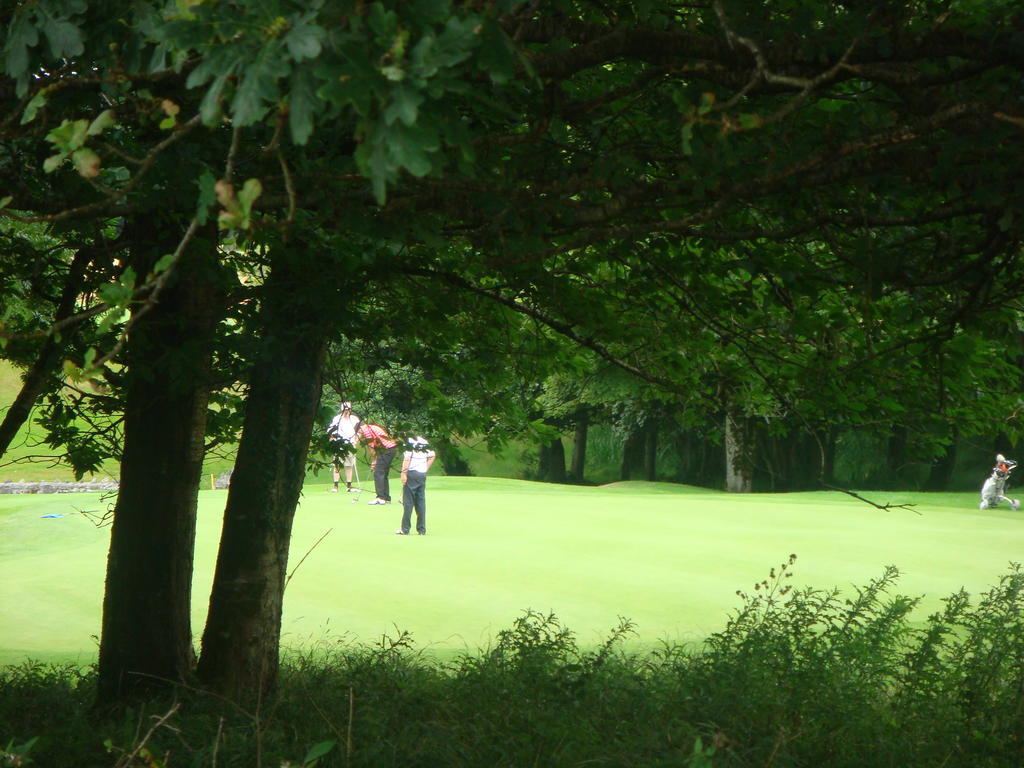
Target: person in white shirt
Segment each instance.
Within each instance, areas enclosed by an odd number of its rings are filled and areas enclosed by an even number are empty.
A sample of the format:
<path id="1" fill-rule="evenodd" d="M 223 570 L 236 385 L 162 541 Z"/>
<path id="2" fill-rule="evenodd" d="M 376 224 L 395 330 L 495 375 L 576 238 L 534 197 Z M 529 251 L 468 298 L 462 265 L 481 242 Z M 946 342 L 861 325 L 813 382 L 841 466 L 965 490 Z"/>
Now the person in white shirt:
<path id="1" fill-rule="evenodd" d="M 341 412 L 333 418 L 327 430 L 329 438 L 337 445 L 337 454 L 334 460 L 332 469 L 333 479 L 333 487 L 330 492 L 339 492 L 340 470 L 344 466 L 346 487 L 348 492 L 356 492 L 360 489 L 352 488 L 352 480 L 356 462 L 356 454 L 355 449 L 357 442 L 356 437 L 361 421 L 352 411 L 351 403 L 346 401 L 341 404 Z"/>
<path id="2" fill-rule="evenodd" d="M 416 528 L 419 535 L 426 535 L 426 501 L 425 497 L 426 475 L 435 458 L 435 453 L 422 436 L 408 438 L 408 448 L 403 454 L 403 462 L 401 470 L 401 480 L 403 487 L 403 514 L 400 528 L 395 534 L 406 535 L 410 534 L 412 510 L 416 510 Z"/>

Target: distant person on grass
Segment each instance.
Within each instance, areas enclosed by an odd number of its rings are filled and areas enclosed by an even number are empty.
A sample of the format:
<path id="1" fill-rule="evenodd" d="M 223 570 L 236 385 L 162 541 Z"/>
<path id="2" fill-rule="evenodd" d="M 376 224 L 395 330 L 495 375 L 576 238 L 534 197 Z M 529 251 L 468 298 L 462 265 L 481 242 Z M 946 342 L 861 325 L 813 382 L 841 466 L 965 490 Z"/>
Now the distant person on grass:
<path id="1" fill-rule="evenodd" d="M 361 424 L 356 433 L 359 442 L 367 444 L 371 459 L 370 466 L 374 476 L 376 498 L 367 504 L 374 505 L 391 504 L 388 473 L 396 452 L 397 444 L 383 428 L 375 424 Z"/>
<path id="2" fill-rule="evenodd" d="M 357 492 L 358 489 L 352 487 L 353 472 L 356 464 L 356 434 L 361 422 L 358 416 L 352 412 L 351 403 L 346 401 L 341 404 L 341 411 L 333 419 L 327 429 L 328 436 L 336 446 L 336 452 L 332 467 L 333 485 L 331 492 L 338 493 L 339 487 L 341 465 L 344 469 L 347 492 Z"/>
<path id="3" fill-rule="evenodd" d="M 416 510 L 416 528 L 419 535 L 426 535 L 426 509 L 425 490 L 427 473 L 435 458 L 435 453 L 424 438 L 417 436 L 408 439 L 408 449 L 404 451 L 401 472 L 401 479 L 403 487 L 403 513 L 400 530 L 395 531 L 400 535 L 410 534 L 412 510 Z"/>

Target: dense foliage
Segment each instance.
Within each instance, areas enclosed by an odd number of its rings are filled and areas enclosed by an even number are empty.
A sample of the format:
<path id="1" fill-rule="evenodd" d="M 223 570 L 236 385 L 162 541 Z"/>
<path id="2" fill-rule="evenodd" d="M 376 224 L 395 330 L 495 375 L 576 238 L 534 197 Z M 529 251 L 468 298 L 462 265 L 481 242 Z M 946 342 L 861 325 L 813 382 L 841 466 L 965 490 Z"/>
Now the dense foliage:
<path id="1" fill-rule="evenodd" d="M 629 440 L 654 445 L 656 417 L 679 413 L 679 424 L 725 446 L 725 478 L 730 490 L 751 490 L 757 451 L 772 457 L 772 477 L 811 465 L 826 482 L 839 432 L 861 428 L 890 441 L 892 464 L 940 455 L 959 430 L 1018 432 L 1024 220 L 1019 189 L 1022 57 L 1019 2 L 898 1 L 882 3 L 602 2 L 283 0 L 9 0 L 3 3 L 0 75 L 0 216 L 20 227 L 44 225 L 47 240 L 7 237 L 15 256 L 0 272 L 0 336 L 36 374 L 24 400 L 52 393 L 47 427 L 81 469 L 120 452 L 122 484 L 114 519 L 100 667 L 103 695 L 121 697 L 125 680 L 185 679 L 193 669 L 189 599 L 196 488 L 205 443 L 241 433 L 199 674 L 227 696 L 258 698 L 272 693 L 288 543 L 330 340 L 391 353 L 390 367 L 452 372 L 453 389 L 424 376 L 414 398 L 430 406 L 421 423 L 452 429 L 481 428 L 515 398 L 493 396 L 516 383 L 488 349 L 503 329 L 518 328 L 557 350 L 530 372 L 539 380 L 560 368 L 601 376 L 609 366 L 643 381 Z M 73 410 L 55 401 L 66 378 L 101 377 L 102 401 L 115 440 L 87 445 Z M 544 436 L 544 391 L 526 382 L 533 399 L 512 415 Z M 50 295 L 38 317 L 24 309 L 32 290 Z M 558 473 L 558 455 L 549 451 L 546 471 Z"/>

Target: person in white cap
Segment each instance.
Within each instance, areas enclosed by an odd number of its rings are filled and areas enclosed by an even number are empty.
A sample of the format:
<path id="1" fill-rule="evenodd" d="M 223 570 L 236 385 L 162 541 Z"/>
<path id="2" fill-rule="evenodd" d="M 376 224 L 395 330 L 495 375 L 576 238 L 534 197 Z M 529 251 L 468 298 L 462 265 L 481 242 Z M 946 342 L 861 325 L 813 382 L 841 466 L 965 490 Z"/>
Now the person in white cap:
<path id="1" fill-rule="evenodd" d="M 332 467 L 333 485 L 331 492 L 339 492 L 340 470 L 344 466 L 346 487 L 348 492 L 355 492 L 359 490 L 352 487 L 352 481 L 356 460 L 356 434 L 361 422 L 358 416 L 353 413 L 351 403 L 347 401 L 341 404 L 341 412 L 333 418 L 327 430 L 328 435 L 338 448 Z"/>
<path id="2" fill-rule="evenodd" d="M 403 513 L 400 529 L 395 532 L 400 535 L 409 535 L 411 527 L 411 516 L 414 508 L 416 512 L 416 528 L 419 535 L 426 535 L 426 507 L 425 490 L 427 473 L 435 458 L 435 453 L 423 437 L 418 436 L 408 438 L 408 448 L 404 451 L 401 472 L 401 480 L 403 487 Z"/>

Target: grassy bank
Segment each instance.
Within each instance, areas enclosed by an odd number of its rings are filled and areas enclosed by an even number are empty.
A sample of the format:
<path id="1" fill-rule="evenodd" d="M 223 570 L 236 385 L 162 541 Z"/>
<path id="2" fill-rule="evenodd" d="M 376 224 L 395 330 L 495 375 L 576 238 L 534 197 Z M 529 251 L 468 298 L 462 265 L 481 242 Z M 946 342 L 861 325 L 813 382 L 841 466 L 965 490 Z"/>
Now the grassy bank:
<path id="1" fill-rule="evenodd" d="M 399 506 L 371 507 L 355 494 L 331 494 L 325 485 L 308 485 L 296 518 L 284 619 L 285 664 L 279 698 L 257 711 L 241 711 L 189 688 L 126 713 L 92 711 L 93 672 L 108 529 L 94 524 L 111 501 L 96 494 L 0 497 L 0 664 L 0 750 L 21 751 L 37 765 L 114 768 L 144 765 L 267 768 L 284 765 L 355 766 L 578 766 L 1019 766 L 1024 753 L 1024 577 L 1009 564 L 1024 550 L 1024 513 L 976 510 L 973 494 L 872 494 L 878 503 L 913 504 L 913 508 L 879 510 L 842 494 L 820 493 L 737 496 L 677 485 L 632 483 L 589 489 L 498 479 L 435 477 L 429 482 L 428 536 L 396 537 Z M 198 632 L 204 619 L 226 492 L 200 493 L 193 619 Z"/>
<path id="2" fill-rule="evenodd" d="M 451 766 L 688 766 L 692 768 L 766 766 L 1009 768 L 1023 764 L 1024 745 L 1024 575 L 1011 568 L 993 588 L 971 602 L 963 593 L 951 595 L 923 626 L 907 621 L 916 601 L 899 595 L 896 571 L 887 569 L 845 599 L 828 590 L 792 587 L 786 561 L 749 592 L 729 622 L 697 650 L 668 645 L 646 655 L 621 652 L 633 628 L 624 622 L 595 646 L 585 647 L 554 615 L 524 613 L 486 649 L 443 662 L 409 649 L 401 636 L 375 646 L 347 645 L 291 657 L 285 667 L 279 697 L 256 711 L 241 711 L 189 687 L 125 713 L 92 711 L 93 675 L 70 668 L 23 665 L 0 672 L 0 743 L 46 766 L 215 766 L 219 768 Z"/>

